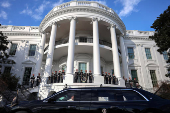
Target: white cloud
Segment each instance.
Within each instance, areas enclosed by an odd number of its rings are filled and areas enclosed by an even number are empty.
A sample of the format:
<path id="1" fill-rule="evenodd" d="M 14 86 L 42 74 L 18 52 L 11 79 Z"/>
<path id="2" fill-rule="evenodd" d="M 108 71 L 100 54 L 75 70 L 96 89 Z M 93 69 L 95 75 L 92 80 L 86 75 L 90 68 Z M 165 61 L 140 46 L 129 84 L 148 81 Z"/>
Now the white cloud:
<path id="1" fill-rule="evenodd" d="M 60 0 L 57 2 L 53 3 L 52 7 L 58 6 L 58 5 L 62 4 L 64 0 Z"/>
<path id="2" fill-rule="evenodd" d="M 49 7 L 47 6 L 51 3 L 48 1 L 43 1 L 43 3 L 36 9 L 35 10 L 40 16 L 44 11 L 46 7 Z"/>
<path id="3" fill-rule="evenodd" d="M 8 24 L 11 24 L 13 22 L 9 20 Z"/>
<path id="4" fill-rule="evenodd" d="M 129 15 L 131 12 L 136 11 L 138 10 L 134 9 L 134 7 L 138 5 L 141 0 L 120 0 L 118 1 L 122 3 L 123 7 L 124 8 L 120 11 L 119 16 L 122 17 Z M 117 1 L 119 0 L 116 0 L 115 3 L 119 2 Z"/>
<path id="5" fill-rule="evenodd" d="M 7 1 L 5 1 L 1 3 L 1 6 L 5 8 L 10 7 L 12 5 Z"/>
<path id="6" fill-rule="evenodd" d="M 2 16 L 3 19 L 7 19 L 7 13 L 5 11 L 1 11 L 0 14 L 0 19 Z"/>

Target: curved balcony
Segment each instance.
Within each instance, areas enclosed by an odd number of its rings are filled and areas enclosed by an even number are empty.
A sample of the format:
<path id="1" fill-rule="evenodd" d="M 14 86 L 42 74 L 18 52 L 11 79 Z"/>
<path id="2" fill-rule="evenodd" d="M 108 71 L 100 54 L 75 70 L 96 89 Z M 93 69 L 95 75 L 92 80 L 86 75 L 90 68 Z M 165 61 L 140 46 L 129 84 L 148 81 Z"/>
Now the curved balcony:
<path id="1" fill-rule="evenodd" d="M 80 37 L 76 37 L 75 39 L 75 43 L 93 43 L 93 38 Z M 60 40 L 59 40 L 55 42 L 55 46 L 68 43 L 69 39 L 70 38 L 65 38 Z M 99 39 L 99 43 L 100 45 L 104 45 L 110 47 L 112 47 L 112 44 L 109 42 L 102 40 Z M 48 49 L 49 47 L 49 44 L 44 50 L 45 53 Z M 121 52 L 119 48 L 118 49 L 119 54 L 121 54 Z"/>

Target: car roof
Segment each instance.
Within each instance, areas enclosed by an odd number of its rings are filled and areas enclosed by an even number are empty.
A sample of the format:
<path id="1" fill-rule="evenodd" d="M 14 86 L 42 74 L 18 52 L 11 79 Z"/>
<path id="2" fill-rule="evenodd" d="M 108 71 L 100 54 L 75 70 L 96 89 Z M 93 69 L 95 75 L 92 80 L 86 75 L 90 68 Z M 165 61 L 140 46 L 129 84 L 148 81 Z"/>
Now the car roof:
<path id="1" fill-rule="evenodd" d="M 137 88 L 133 88 L 119 87 L 81 87 L 79 88 L 69 88 L 66 90 L 85 90 L 89 89 L 89 90 L 93 89 L 102 90 L 116 90 L 120 89 L 123 90 L 123 89 L 127 90 L 129 90 L 127 89 L 132 90 Z"/>

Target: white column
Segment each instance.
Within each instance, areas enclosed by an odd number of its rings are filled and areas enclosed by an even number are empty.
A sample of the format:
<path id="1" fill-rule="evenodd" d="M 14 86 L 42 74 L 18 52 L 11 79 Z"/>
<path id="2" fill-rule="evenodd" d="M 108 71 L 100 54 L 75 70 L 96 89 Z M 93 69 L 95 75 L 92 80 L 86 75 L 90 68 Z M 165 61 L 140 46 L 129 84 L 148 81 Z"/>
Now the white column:
<path id="1" fill-rule="evenodd" d="M 74 68 L 74 56 L 75 42 L 75 37 L 76 23 L 76 18 L 74 17 L 72 17 L 70 22 L 70 26 L 69 41 L 68 49 L 67 64 L 67 73 L 65 77 L 65 80 L 62 82 L 67 83 L 73 83 L 73 74 L 74 70 L 73 72 Z"/>
<path id="2" fill-rule="evenodd" d="M 119 85 L 123 86 L 124 85 L 126 84 L 124 83 L 121 76 L 120 65 L 119 57 L 117 44 L 116 31 L 115 30 L 116 26 L 115 25 L 111 25 L 110 29 L 111 35 L 112 48 L 113 58 L 114 72 L 115 76 L 117 77 L 119 81 Z"/>
<path id="3" fill-rule="evenodd" d="M 47 76 L 51 75 L 52 64 L 53 60 L 53 56 L 55 43 L 55 40 L 57 32 L 57 23 L 54 23 L 52 26 L 50 39 L 49 44 L 49 50 L 47 56 L 45 68 L 45 73 L 44 77 L 49 77 Z M 45 80 L 44 82 L 46 82 Z"/>
<path id="4" fill-rule="evenodd" d="M 126 55 L 127 57 L 124 43 L 124 40 L 122 36 L 120 36 L 120 43 L 121 51 L 122 61 L 123 71 L 123 75 L 126 79 L 127 78 L 128 81 L 129 79 L 129 74 L 127 60 L 127 59 Z"/>
<path id="5" fill-rule="evenodd" d="M 94 18 L 92 19 L 93 23 L 93 65 L 94 79 L 94 83 L 100 83 L 100 84 L 104 82 L 102 81 L 104 81 L 102 76 L 101 76 L 100 61 L 100 54 L 99 39 L 99 33 L 98 26 L 98 22 L 97 18 Z"/>
<path id="6" fill-rule="evenodd" d="M 36 65 L 37 71 L 36 76 L 39 74 L 37 73 L 41 73 L 42 76 L 41 70 L 41 66 L 44 52 L 44 47 L 46 39 L 46 33 L 44 33 L 46 32 L 42 33 L 41 44 L 40 42 L 39 48 L 37 60 L 38 61 L 37 66 Z"/>

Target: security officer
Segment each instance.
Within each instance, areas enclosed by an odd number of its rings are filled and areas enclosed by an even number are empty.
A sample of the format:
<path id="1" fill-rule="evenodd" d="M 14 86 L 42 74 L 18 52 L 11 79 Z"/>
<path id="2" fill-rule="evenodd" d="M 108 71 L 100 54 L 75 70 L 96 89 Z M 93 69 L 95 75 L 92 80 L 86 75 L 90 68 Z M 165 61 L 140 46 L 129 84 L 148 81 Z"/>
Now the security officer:
<path id="1" fill-rule="evenodd" d="M 112 79 L 112 75 L 111 77 L 110 73 L 108 73 L 109 75 L 108 74 L 109 80 L 109 84 L 111 84 Z"/>
<path id="2" fill-rule="evenodd" d="M 54 82 L 55 83 L 59 82 L 58 81 L 58 76 L 57 71 L 55 71 L 54 78 L 55 79 Z"/>
<path id="3" fill-rule="evenodd" d="M 31 88 L 33 88 L 35 78 L 33 73 L 33 76 L 31 78 Z"/>
<path id="4" fill-rule="evenodd" d="M 59 71 L 58 76 L 58 83 L 60 83 L 60 81 L 61 71 Z"/>
<path id="5" fill-rule="evenodd" d="M 54 73 L 52 71 L 51 79 L 51 83 L 54 83 Z"/>
<path id="6" fill-rule="evenodd" d="M 37 80 L 37 85 L 38 87 L 41 81 L 41 78 L 40 73 L 38 73 Z"/>
<path id="7" fill-rule="evenodd" d="M 78 70 L 77 68 L 75 74 L 74 79 L 74 83 L 77 83 L 78 81 L 77 82 L 78 78 Z"/>
<path id="8" fill-rule="evenodd" d="M 92 83 L 93 79 L 93 76 L 90 69 L 89 78 L 89 83 Z"/>
<path id="9" fill-rule="evenodd" d="M 108 84 L 108 80 L 109 78 L 107 74 L 107 72 L 105 72 L 105 80 L 106 82 L 104 83 Z"/>

